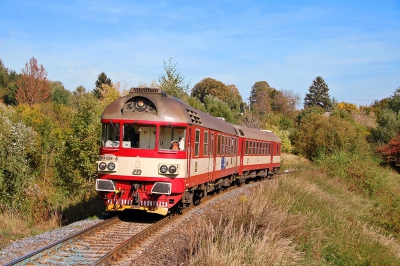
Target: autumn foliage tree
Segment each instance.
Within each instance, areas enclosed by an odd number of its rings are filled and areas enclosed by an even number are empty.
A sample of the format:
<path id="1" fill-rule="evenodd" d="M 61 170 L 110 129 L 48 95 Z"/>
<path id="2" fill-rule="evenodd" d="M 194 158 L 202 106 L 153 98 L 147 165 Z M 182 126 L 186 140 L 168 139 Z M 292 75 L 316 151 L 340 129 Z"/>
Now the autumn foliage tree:
<path id="1" fill-rule="evenodd" d="M 40 67 L 37 61 L 33 56 L 25 66 L 21 73 L 21 78 L 17 82 L 17 90 L 16 99 L 18 103 L 30 105 L 43 102 L 47 102 L 50 100 L 51 92 L 50 86 L 49 82 L 47 78 L 47 72 L 41 63 Z"/>
<path id="2" fill-rule="evenodd" d="M 255 113 L 262 115 L 272 112 L 272 101 L 273 96 L 277 91 L 273 88 L 265 81 L 258 81 L 252 86 L 249 99 L 251 108 Z"/>
<path id="3" fill-rule="evenodd" d="M 378 147 L 378 151 L 381 155 L 386 164 L 394 168 L 395 169 L 400 169 L 400 134 L 390 140 L 387 144 L 379 148 Z"/>

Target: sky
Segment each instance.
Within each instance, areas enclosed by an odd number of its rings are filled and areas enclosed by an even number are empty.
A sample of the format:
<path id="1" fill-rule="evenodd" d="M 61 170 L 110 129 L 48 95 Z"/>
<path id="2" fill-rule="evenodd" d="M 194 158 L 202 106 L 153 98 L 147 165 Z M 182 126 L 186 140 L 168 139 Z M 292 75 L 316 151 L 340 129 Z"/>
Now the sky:
<path id="1" fill-rule="evenodd" d="M 227 85 L 234 84 L 245 101 L 249 98 L 251 89 L 255 82 L 264 81 L 277 90 L 289 90 L 300 96 L 301 108 L 313 80 L 320 75 L 328 85 L 330 96 L 339 102 L 343 101 L 359 105 L 369 105 L 375 101 L 391 96 L 400 85 L 400 0 L 362 1 L 251 1 L 196 1 L 140 1 L 132 0 L 110 1 L 62 1 L 46 0 L 40 1 L 0 0 L 0 58 L 6 67 L 20 73 L 32 56 L 46 68 L 49 80 L 62 82 L 66 89 L 73 91 L 79 86 L 84 86 L 88 92 L 94 88 L 98 76 L 102 71 L 115 83 L 120 82 L 122 88 L 134 87 L 144 83 L 149 84 L 165 73 L 163 62 L 171 59 L 190 88 L 205 78 L 209 77 L 220 81 Z"/>

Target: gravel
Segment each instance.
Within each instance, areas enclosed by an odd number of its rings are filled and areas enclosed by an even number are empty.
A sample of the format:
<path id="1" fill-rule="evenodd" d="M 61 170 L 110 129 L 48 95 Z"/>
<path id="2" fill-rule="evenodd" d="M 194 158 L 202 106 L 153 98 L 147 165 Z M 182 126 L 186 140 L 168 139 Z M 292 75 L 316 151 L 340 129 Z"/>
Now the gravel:
<path id="1" fill-rule="evenodd" d="M 228 191 L 217 197 L 210 199 L 196 207 L 187 211 L 171 225 L 168 226 L 157 233 L 154 237 L 140 244 L 125 260 L 118 263 L 120 265 L 139 265 L 143 266 L 148 265 L 179 265 L 182 258 L 178 258 L 176 254 L 185 249 L 188 243 L 189 239 L 187 239 L 185 229 L 185 224 L 191 223 L 195 223 L 199 217 L 209 217 L 231 204 L 232 199 L 236 199 L 241 195 L 248 193 L 250 188 L 261 183 L 254 183 L 240 188 Z M 0 266 L 13 260 L 59 240 L 102 221 L 104 219 L 87 219 L 38 235 L 22 239 L 14 242 L 10 245 L 0 250 Z"/>

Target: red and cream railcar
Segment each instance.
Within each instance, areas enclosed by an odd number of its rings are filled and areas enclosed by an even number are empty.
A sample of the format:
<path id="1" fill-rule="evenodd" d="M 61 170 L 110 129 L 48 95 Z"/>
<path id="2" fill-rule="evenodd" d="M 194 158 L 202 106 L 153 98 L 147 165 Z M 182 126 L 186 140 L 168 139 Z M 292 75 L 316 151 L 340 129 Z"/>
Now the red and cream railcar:
<path id="1" fill-rule="evenodd" d="M 179 209 L 198 201 L 208 193 L 244 181 L 248 178 L 271 176 L 280 166 L 280 139 L 270 132 L 248 128 L 231 124 L 195 109 L 159 89 L 149 88 L 132 88 L 127 96 L 119 98 L 107 106 L 101 117 L 102 127 L 102 141 L 99 158 L 97 162 L 98 179 L 96 181 L 96 189 L 106 205 L 106 209 L 119 211 L 127 209 L 138 209 L 165 215 L 173 208 Z"/>

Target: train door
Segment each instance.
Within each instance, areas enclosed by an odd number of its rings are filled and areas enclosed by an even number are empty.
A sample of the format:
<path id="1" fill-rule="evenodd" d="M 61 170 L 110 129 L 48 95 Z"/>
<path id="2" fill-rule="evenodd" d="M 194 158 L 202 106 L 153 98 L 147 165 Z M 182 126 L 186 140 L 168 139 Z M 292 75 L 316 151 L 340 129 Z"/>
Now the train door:
<path id="1" fill-rule="evenodd" d="M 241 138 L 239 138 L 238 148 L 239 158 L 240 156 L 239 162 L 240 160 L 238 172 L 240 175 L 243 174 L 243 160 L 245 153 L 245 141 Z"/>
<path id="2" fill-rule="evenodd" d="M 186 141 L 187 149 L 187 154 L 186 152 L 187 160 L 187 178 L 191 177 L 191 166 L 192 148 L 191 143 L 192 135 L 192 131 L 191 127 L 188 128 L 187 139 L 187 143 Z"/>
<path id="3" fill-rule="evenodd" d="M 272 164 L 274 160 L 274 142 L 271 142 L 270 145 L 270 163 Z"/>
<path id="4" fill-rule="evenodd" d="M 215 170 L 215 166 L 216 162 L 215 162 L 214 139 L 214 132 L 211 132 L 209 135 L 209 141 L 208 160 L 209 175 L 210 179 L 213 179 Z"/>

